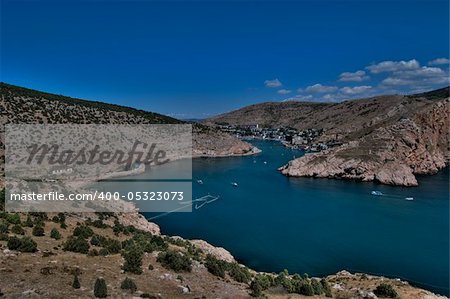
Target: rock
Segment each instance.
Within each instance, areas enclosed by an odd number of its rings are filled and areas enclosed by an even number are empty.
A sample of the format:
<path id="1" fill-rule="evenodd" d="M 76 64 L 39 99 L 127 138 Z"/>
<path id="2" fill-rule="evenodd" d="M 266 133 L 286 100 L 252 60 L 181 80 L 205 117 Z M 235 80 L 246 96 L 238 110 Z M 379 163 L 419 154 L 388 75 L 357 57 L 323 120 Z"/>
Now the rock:
<path id="1" fill-rule="evenodd" d="M 358 139 L 350 141 L 340 146 L 318 153 L 306 155 L 294 160 L 278 169 L 285 175 L 325 178 L 352 179 L 367 181 L 376 181 L 383 184 L 403 186 L 417 186 L 418 184 L 415 174 L 433 174 L 447 165 L 449 156 L 447 148 L 447 134 L 449 129 L 448 120 L 448 101 L 442 101 L 431 105 L 425 109 L 415 113 L 406 119 L 402 119 L 388 126 L 384 126 L 367 133 Z"/>
<path id="2" fill-rule="evenodd" d="M 234 262 L 235 260 L 231 253 L 225 249 L 221 247 L 216 247 L 210 244 L 203 240 L 191 240 L 192 245 L 193 244 L 204 252 L 212 255 L 216 258 L 227 262 Z"/>

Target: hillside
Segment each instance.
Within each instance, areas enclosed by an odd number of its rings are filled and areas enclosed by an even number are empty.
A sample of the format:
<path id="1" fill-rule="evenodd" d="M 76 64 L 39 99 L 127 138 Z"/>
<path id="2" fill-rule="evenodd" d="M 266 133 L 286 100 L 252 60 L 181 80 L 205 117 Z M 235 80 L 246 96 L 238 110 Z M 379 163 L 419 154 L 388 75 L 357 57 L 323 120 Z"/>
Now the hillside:
<path id="1" fill-rule="evenodd" d="M 311 128 L 324 130 L 318 141 L 338 140 L 342 145 L 322 152 L 304 156 L 295 160 L 280 168 L 283 174 L 291 176 L 302 176 L 355 179 L 366 181 L 376 181 L 387 184 L 409 186 L 418 185 L 414 174 L 432 174 L 447 165 L 449 156 L 448 145 L 448 105 L 449 87 L 430 92 L 408 96 L 395 95 L 374 97 L 366 99 L 347 101 L 340 103 L 311 103 L 297 102 L 265 103 L 250 106 L 206 120 L 206 124 L 259 125 L 274 127 L 288 126 L 301 130 Z"/>
<path id="2" fill-rule="evenodd" d="M 11 124 L 180 124 L 182 121 L 160 114 L 117 105 L 93 101 L 89 101 L 37 91 L 0 82 L 0 188 L 3 184 L 4 164 L 4 124 Z M 193 157 L 209 156 L 208 157 L 251 154 L 254 148 L 249 144 L 222 132 L 200 124 L 193 124 Z"/>

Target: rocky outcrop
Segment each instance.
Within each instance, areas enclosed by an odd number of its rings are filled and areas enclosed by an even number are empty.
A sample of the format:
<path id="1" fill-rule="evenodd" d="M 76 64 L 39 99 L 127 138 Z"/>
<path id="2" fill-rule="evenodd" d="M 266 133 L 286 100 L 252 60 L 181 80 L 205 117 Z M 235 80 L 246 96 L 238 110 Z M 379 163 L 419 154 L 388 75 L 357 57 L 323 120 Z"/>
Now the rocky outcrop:
<path id="1" fill-rule="evenodd" d="M 235 260 L 231 253 L 225 249 L 221 247 L 216 247 L 210 244 L 203 240 L 190 240 L 190 242 L 207 254 L 210 254 L 216 258 L 227 262 L 235 262 Z"/>
<path id="2" fill-rule="evenodd" d="M 406 186 L 417 186 L 418 182 L 414 174 L 433 174 L 447 165 L 448 161 L 449 104 L 448 99 L 434 103 L 386 127 L 380 127 L 360 138 L 348 142 L 341 146 L 319 153 L 306 155 L 290 162 L 279 169 L 284 174 L 288 176 L 299 176 L 329 178 L 355 179 L 365 181 L 376 181 L 384 184 Z"/>
<path id="3" fill-rule="evenodd" d="M 238 156 L 255 154 L 259 152 L 259 149 L 246 142 L 242 141 L 231 135 L 218 131 L 206 126 L 198 125 L 200 126 L 194 128 L 193 133 L 192 148 L 193 146 L 193 157 L 217 157 Z"/>

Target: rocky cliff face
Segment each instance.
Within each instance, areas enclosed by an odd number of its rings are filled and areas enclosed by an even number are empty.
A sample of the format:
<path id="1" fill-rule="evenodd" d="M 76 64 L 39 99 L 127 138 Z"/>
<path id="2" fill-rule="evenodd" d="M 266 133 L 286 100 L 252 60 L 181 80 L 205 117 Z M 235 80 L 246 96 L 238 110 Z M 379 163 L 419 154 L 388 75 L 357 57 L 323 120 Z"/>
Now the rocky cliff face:
<path id="1" fill-rule="evenodd" d="M 358 139 L 350 141 L 341 146 L 319 153 L 306 155 L 290 162 L 279 169 L 282 173 L 289 176 L 299 176 L 354 179 L 365 181 L 377 181 L 384 184 L 407 186 L 417 186 L 416 174 L 434 174 L 448 163 L 448 137 L 449 127 L 448 123 L 449 103 L 447 99 L 426 106 L 421 110 L 386 127 L 381 127 Z"/>

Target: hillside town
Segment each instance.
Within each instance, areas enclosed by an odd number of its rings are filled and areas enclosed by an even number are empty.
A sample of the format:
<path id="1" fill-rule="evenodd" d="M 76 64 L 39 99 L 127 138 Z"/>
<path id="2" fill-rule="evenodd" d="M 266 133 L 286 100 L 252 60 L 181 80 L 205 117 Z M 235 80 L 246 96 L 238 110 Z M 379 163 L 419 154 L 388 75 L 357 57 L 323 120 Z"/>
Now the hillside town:
<path id="1" fill-rule="evenodd" d="M 331 140 L 324 142 L 319 142 L 318 139 L 324 133 L 324 129 L 320 128 L 311 128 L 300 131 L 294 128 L 288 127 L 281 127 L 275 128 L 258 125 L 260 124 L 250 125 L 241 125 L 217 124 L 217 128 L 222 131 L 228 133 L 244 140 L 253 139 L 259 139 L 280 141 L 287 147 L 303 150 L 306 152 L 318 152 L 326 150 L 331 147 L 343 144 L 335 140 Z"/>

